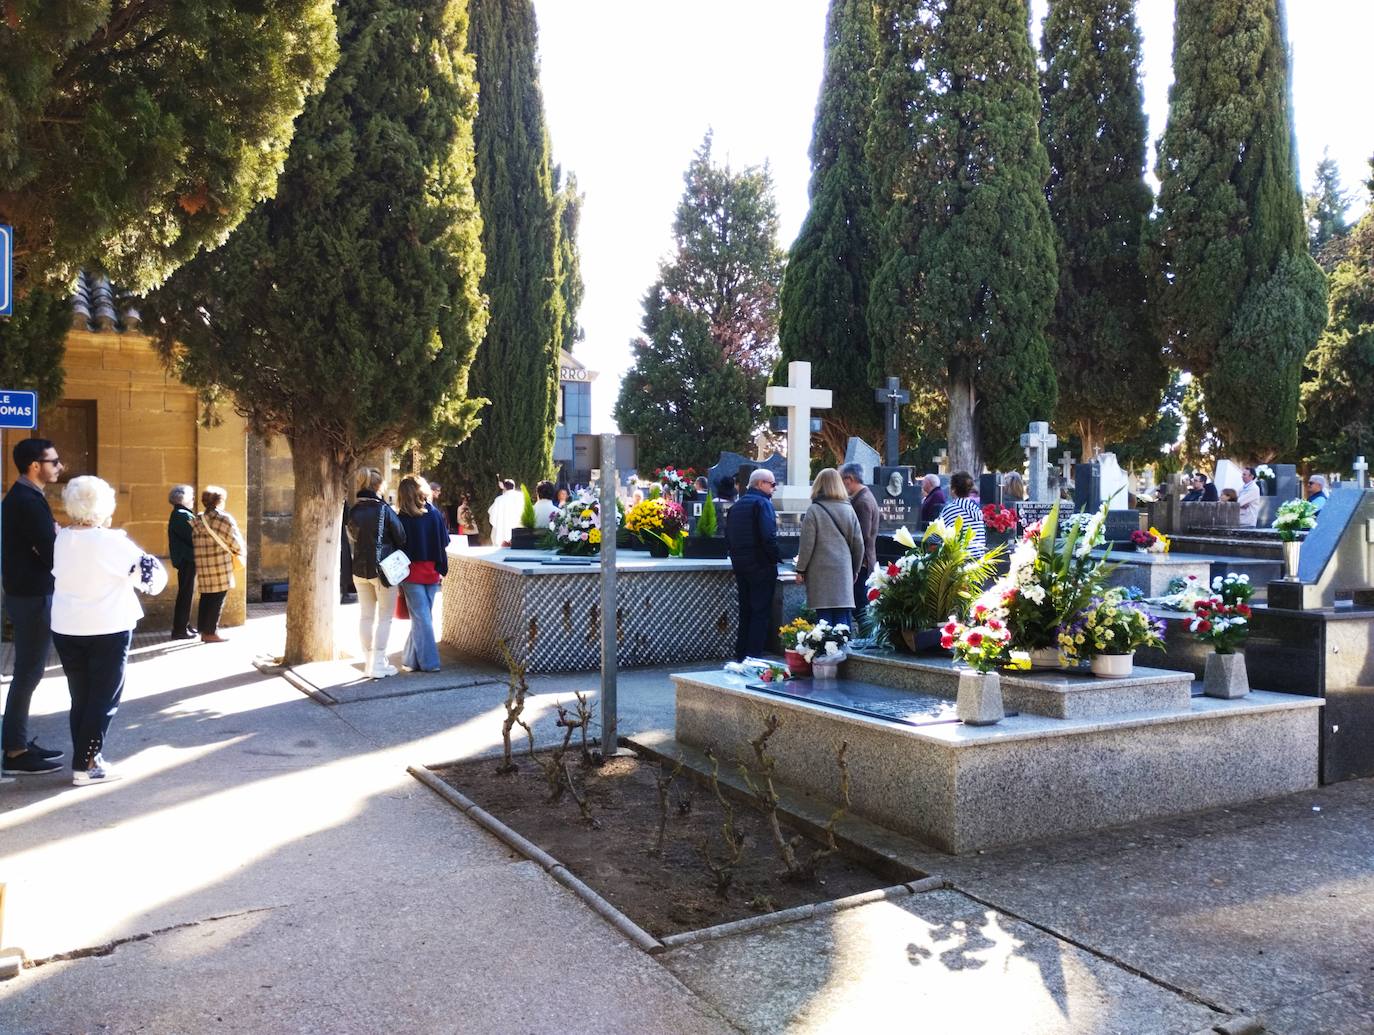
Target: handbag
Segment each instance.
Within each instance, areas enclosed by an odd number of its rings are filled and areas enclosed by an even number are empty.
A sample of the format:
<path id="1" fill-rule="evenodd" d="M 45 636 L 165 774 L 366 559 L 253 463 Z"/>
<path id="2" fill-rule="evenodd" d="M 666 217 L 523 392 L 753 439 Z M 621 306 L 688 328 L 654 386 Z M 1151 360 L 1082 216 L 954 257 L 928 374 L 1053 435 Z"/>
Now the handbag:
<path id="1" fill-rule="evenodd" d="M 408 576 L 410 568 L 410 560 L 402 549 L 397 548 L 385 557 L 381 557 L 382 540 L 386 517 L 390 510 L 389 505 L 384 501 L 379 502 L 376 548 L 379 577 L 384 585 L 390 587 L 399 585 Z"/>

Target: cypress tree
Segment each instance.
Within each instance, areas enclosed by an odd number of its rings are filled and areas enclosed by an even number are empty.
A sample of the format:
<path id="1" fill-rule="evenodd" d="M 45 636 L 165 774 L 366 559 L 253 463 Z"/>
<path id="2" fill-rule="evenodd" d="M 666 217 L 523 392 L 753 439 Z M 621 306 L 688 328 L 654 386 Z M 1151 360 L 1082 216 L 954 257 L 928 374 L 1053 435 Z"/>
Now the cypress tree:
<path id="1" fill-rule="evenodd" d="M 1295 445 L 1298 393 L 1303 361 L 1325 324 L 1325 278 L 1309 255 L 1294 157 L 1286 34 L 1279 0 L 1219 0 L 1210 4 L 1181 3 L 1177 11 L 1169 122 L 1159 146 L 1157 170 L 1161 185 L 1157 218 L 1151 230 L 1155 289 L 1172 360 L 1201 377 L 1207 413 L 1224 448 L 1236 454 L 1267 456 Z"/>
<path id="2" fill-rule="evenodd" d="M 475 58 L 480 97 L 475 129 L 477 178 L 476 191 L 482 211 L 486 272 L 482 286 L 489 300 L 490 322 L 471 374 L 471 391 L 493 401 L 481 416 L 481 424 L 467 441 L 445 453 L 447 476 L 473 494 L 473 510 L 485 530 L 487 503 L 497 492 L 498 477 L 533 483 L 550 476 L 557 410 L 558 354 L 563 341 L 565 313 L 559 207 L 538 74 L 536 19 L 532 0 L 470 0 L 469 46 Z"/>
<path id="3" fill-rule="evenodd" d="M 562 285 L 562 347 L 570 352 L 584 337 L 584 331 L 578 320 L 585 288 L 582 276 L 578 246 L 578 233 L 584 196 L 579 192 L 576 177 L 571 174 L 564 181 L 560 167 L 555 169 L 555 180 L 562 185 L 558 191 L 560 263 L 563 276 Z"/>
<path id="4" fill-rule="evenodd" d="M 1026 6 L 1021 0 L 881 0 L 879 10 L 879 80 L 868 152 L 882 214 L 878 267 L 870 291 L 869 324 L 876 369 L 918 376 L 948 399 L 948 447 L 953 465 L 970 471 L 1020 461 L 1019 437 L 1029 421 L 1049 419 L 1056 406 L 1056 386 L 1045 331 L 1057 294 L 1057 263 L 1053 229 L 1044 193 L 1050 167 L 1038 133 L 1040 102 Z"/>
<path id="5" fill-rule="evenodd" d="M 149 300 L 162 349 L 183 379 L 227 400 L 262 432 L 284 434 L 291 445 L 295 483 L 286 656 L 293 662 L 333 657 L 341 514 L 346 480 L 362 455 L 421 435 L 461 436 L 471 429 L 481 402 L 466 395 L 467 373 L 486 321 L 481 296 L 480 216 L 473 190 L 472 128 L 477 98 L 471 59 L 466 52 L 466 7 L 463 0 L 342 0 L 337 9 L 341 61 L 322 94 L 310 100 L 300 120 L 275 199 L 257 207 L 224 246 L 188 264 Z"/>
<path id="6" fill-rule="evenodd" d="M 1329 320 L 1318 345 L 1308 359 L 1309 376 L 1302 389 L 1303 423 L 1300 430 L 1303 455 L 1326 469 L 1342 469 L 1358 454 L 1374 457 L 1374 208 L 1370 208 L 1351 232 L 1347 256 L 1330 277 Z M 1369 184 L 1374 192 L 1374 177 Z"/>
<path id="7" fill-rule="evenodd" d="M 1323 157 L 1316 167 L 1314 188 L 1306 195 L 1304 209 L 1309 231 L 1309 239 L 1312 252 L 1316 254 L 1333 239 L 1344 235 L 1349 229 L 1345 216 L 1350 204 L 1350 197 L 1341 187 L 1338 163 L 1329 156 L 1329 149 L 1324 149 Z"/>
<path id="8" fill-rule="evenodd" d="M 1144 177 L 1147 131 L 1140 80 L 1141 40 L 1131 0 L 1051 0 L 1041 38 L 1043 111 L 1041 130 L 1051 168 L 1046 193 L 1058 238 L 1060 260 L 1058 297 L 1049 332 L 1059 391 L 1058 422 L 1077 431 L 1085 457 L 1097 446 L 1131 437 L 1155 416 L 1168 375 L 1145 308 L 1147 289 L 1141 262 L 1142 233 L 1154 201 Z"/>
<path id="9" fill-rule="evenodd" d="M 779 320 L 780 368 L 799 359 L 813 363 L 813 382 L 833 391 L 833 408 L 822 413 L 822 441 L 836 457 L 843 457 L 848 437 L 857 435 L 875 443 L 882 435 L 882 413 L 875 404 L 869 368 L 870 350 L 865 313 L 873 256 L 872 188 L 864 153 L 872 105 L 872 72 L 877 44 L 874 0 L 832 0 L 827 18 L 825 68 L 811 141 L 810 209 L 789 255 L 781 289 Z"/>
<path id="10" fill-rule="evenodd" d="M 0 378 L 7 384 L 38 388 L 48 400 L 60 394 L 69 287 L 81 266 L 106 270 L 119 285 L 139 292 L 153 286 L 202 248 L 221 243 L 255 203 L 272 193 L 305 96 L 320 90 L 337 57 L 332 6 L 328 0 L 248 0 L 230 4 L 200 0 L 166 3 L 96 3 L 91 0 L 13 0 L 0 8 L 0 221 L 15 228 L 15 317 L 0 321 Z"/>

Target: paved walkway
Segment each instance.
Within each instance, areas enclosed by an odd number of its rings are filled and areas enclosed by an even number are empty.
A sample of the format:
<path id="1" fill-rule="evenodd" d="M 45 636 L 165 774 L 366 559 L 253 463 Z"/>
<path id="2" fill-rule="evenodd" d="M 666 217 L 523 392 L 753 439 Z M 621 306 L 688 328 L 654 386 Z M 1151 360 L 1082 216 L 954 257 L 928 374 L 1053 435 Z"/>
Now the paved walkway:
<path id="1" fill-rule="evenodd" d="M 9 885 L 3 944 L 22 947 L 33 965 L 0 986 L 0 1033 L 323 1032 L 807 1032 L 836 1031 L 1142 1033 L 1258 1030 L 1249 1017 L 1291 1035 L 1374 1032 L 1374 783 L 1354 782 L 1275 802 L 958 860 L 932 853 L 910 861 L 950 879 L 953 888 L 646 957 L 533 865 L 519 860 L 405 773 L 405 766 L 468 756 L 497 747 L 505 688 L 498 671 L 477 666 L 351 685 L 327 707 L 249 661 L 280 649 L 283 618 L 259 611 L 228 645 L 141 643 L 109 748 L 127 779 L 105 788 L 72 788 L 64 778 L 28 778 L 0 787 L 0 879 Z M 621 728 L 628 733 L 671 727 L 673 697 L 663 671 L 635 671 L 621 679 Z M 62 744 L 66 687 L 54 668 L 34 699 L 35 734 Z M 548 715 L 556 698 L 596 683 L 589 677 L 535 677 L 531 713 Z"/>

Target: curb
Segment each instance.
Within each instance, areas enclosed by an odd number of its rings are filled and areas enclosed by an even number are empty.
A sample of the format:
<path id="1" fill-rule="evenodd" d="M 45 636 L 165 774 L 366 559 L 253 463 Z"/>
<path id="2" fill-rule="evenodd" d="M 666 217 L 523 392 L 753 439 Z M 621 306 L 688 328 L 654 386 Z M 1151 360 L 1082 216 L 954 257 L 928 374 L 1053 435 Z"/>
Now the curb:
<path id="1" fill-rule="evenodd" d="M 665 944 L 650 935 L 570 872 L 563 864 L 438 778 L 426 766 L 408 766 L 407 771 L 517 853 L 536 863 L 558 883 L 574 894 L 637 947 L 651 954 L 662 952 Z"/>
<path id="2" fill-rule="evenodd" d="M 285 666 L 272 673 L 281 676 L 291 685 L 307 696 L 324 706 L 335 706 L 340 702 L 326 692 L 317 688 L 296 673 L 292 667 Z"/>

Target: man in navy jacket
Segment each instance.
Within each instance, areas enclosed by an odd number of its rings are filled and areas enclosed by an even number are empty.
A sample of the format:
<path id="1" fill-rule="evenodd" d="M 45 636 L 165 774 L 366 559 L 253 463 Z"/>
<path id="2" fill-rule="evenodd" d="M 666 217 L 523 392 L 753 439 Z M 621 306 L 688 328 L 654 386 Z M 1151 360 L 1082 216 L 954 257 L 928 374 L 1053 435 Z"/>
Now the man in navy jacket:
<path id="1" fill-rule="evenodd" d="M 766 468 L 758 468 L 751 473 L 748 490 L 734 502 L 726 517 L 725 536 L 737 586 L 740 613 L 736 643 L 736 660 L 741 660 L 747 655 L 759 656 L 767 649 L 780 556 L 776 533 L 776 516 L 771 500 L 775 482 L 773 474 Z"/>
<path id="2" fill-rule="evenodd" d="M 42 488 L 57 481 L 62 466 L 55 446 L 47 439 L 27 438 L 15 445 L 12 456 L 20 475 L 0 504 L 0 565 L 3 569 L 4 604 L 14 630 L 14 669 L 3 718 L 3 775 L 26 775 L 56 772 L 63 752 L 43 748 L 28 738 L 28 718 L 32 694 L 43 677 L 51 642 L 50 621 L 53 586 L 53 554 L 57 528 Z"/>

